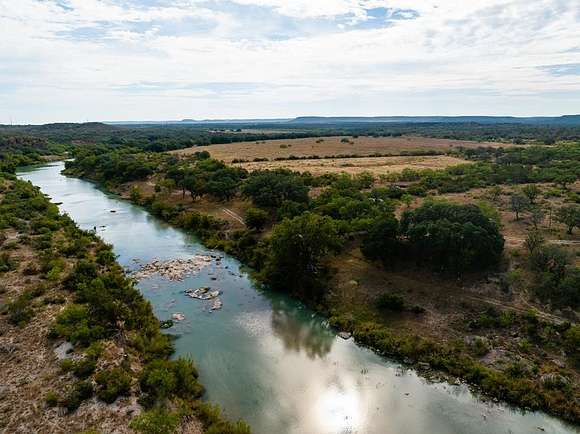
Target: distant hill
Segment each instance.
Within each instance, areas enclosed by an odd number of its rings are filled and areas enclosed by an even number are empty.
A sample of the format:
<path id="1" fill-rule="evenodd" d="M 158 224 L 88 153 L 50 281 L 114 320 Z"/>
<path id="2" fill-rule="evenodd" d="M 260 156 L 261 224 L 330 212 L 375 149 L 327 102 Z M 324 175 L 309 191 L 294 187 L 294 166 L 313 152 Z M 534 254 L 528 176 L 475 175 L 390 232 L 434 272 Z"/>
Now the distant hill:
<path id="1" fill-rule="evenodd" d="M 377 123 L 466 123 L 493 124 L 537 124 L 564 125 L 580 125 L 580 115 L 565 115 L 558 117 L 522 117 L 500 116 L 391 116 L 369 117 L 299 117 L 294 119 L 289 123 L 298 124 L 330 124 Z"/>
<path id="2" fill-rule="evenodd" d="M 211 125 L 255 125 L 282 124 L 306 125 L 384 123 L 403 124 L 448 123 L 455 123 L 497 124 L 555 125 L 580 126 L 580 115 L 566 115 L 557 117 L 523 117 L 501 116 L 388 116 L 366 117 L 329 117 L 305 116 L 292 119 L 281 118 L 277 119 L 213 119 L 199 120 L 191 119 L 160 121 L 112 121 L 103 123 L 108 125 L 131 126 L 188 125 L 196 126 Z"/>
<path id="3" fill-rule="evenodd" d="M 156 121 L 109 121 L 103 123 L 110 125 L 201 125 L 224 124 L 234 125 L 241 124 L 268 124 L 287 123 L 294 120 L 292 119 L 216 119 L 214 120 L 210 119 L 204 120 L 184 119 L 182 120 Z"/>

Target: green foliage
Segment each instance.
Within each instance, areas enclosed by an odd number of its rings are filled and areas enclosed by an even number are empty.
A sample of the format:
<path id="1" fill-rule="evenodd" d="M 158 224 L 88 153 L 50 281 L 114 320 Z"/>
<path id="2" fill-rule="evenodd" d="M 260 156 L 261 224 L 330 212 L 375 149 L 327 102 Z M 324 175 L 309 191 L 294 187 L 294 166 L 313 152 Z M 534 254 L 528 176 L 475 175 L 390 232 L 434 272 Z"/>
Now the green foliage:
<path id="1" fill-rule="evenodd" d="M 251 208 L 247 210 L 245 220 L 246 225 L 251 229 L 262 230 L 267 223 L 268 223 L 270 219 L 270 215 L 265 211 L 261 209 L 255 208 Z"/>
<path id="2" fill-rule="evenodd" d="M 46 394 L 45 398 L 45 402 L 48 408 L 53 408 L 57 406 L 58 406 L 60 399 L 58 395 L 54 392 L 50 391 Z"/>
<path id="3" fill-rule="evenodd" d="M 570 264 L 570 258 L 567 252 L 559 246 L 555 245 L 545 245 L 534 250 L 534 253 L 530 255 L 530 262 L 533 270 L 540 273 L 546 273 L 552 276 L 556 279 L 559 280 L 564 277 L 567 268 Z"/>
<path id="4" fill-rule="evenodd" d="M 13 259 L 11 258 L 9 253 L 7 252 L 2 252 L 4 253 L 0 253 L 0 274 L 16 269 L 17 265 L 17 262 Z"/>
<path id="5" fill-rule="evenodd" d="M 78 381 L 73 385 L 71 389 L 65 397 L 61 399 L 60 405 L 66 408 L 70 412 L 76 411 L 83 401 L 87 400 L 93 396 L 94 392 L 92 384 L 88 381 Z"/>
<path id="6" fill-rule="evenodd" d="M 206 430 L 206 434 L 250 434 L 251 432 L 250 427 L 245 422 L 239 421 L 235 423 L 228 422 L 222 415 L 220 408 L 209 403 L 199 403 L 194 409 L 194 413 L 201 422 Z"/>
<path id="7" fill-rule="evenodd" d="M 71 359 L 66 359 L 61 362 L 61 369 L 65 372 L 71 372 L 77 377 L 81 379 L 86 379 L 93 374 L 96 368 L 96 360 L 91 357 L 87 357 L 78 361 L 74 361 Z"/>
<path id="8" fill-rule="evenodd" d="M 101 326 L 91 325 L 88 308 L 84 305 L 72 304 L 66 307 L 57 317 L 52 329 L 52 334 L 56 336 L 61 336 L 74 344 L 78 344 L 82 346 L 87 346 L 96 341 L 105 337 L 105 331 Z"/>
<path id="9" fill-rule="evenodd" d="M 179 424 L 180 418 L 176 413 L 170 412 L 163 408 L 154 408 L 154 409 L 144 412 L 131 421 L 130 428 L 142 434 L 172 434 L 176 432 Z"/>
<path id="10" fill-rule="evenodd" d="M 32 291 L 24 291 L 21 295 L 17 297 L 14 301 L 8 304 L 7 308 L 8 318 L 11 323 L 20 327 L 24 327 L 34 316 L 34 311 L 32 307 L 32 301 L 34 297 Z"/>
<path id="11" fill-rule="evenodd" d="M 385 309 L 394 311 L 399 312 L 404 311 L 406 307 L 405 299 L 401 295 L 397 294 L 387 293 L 383 293 L 378 297 L 376 304 L 379 309 Z"/>
<path id="12" fill-rule="evenodd" d="M 361 247 L 363 254 L 370 259 L 375 260 L 379 259 L 386 265 L 396 260 L 400 253 L 402 248 L 400 239 L 399 224 L 393 215 L 387 215 L 382 218 L 376 220 L 363 240 Z"/>
<path id="13" fill-rule="evenodd" d="M 301 175 L 285 170 L 277 170 L 275 171 L 260 171 L 252 173 L 242 188 L 242 193 L 247 197 L 251 198 L 254 204 L 259 207 L 276 209 L 281 206 L 283 202 L 290 201 L 300 203 L 306 203 L 309 201 L 308 194 L 308 189 L 304 184 Z"/>
<path id="14" fill-rule="evenodd" d="M 150 407 L 157 403 L 161 403 L 173 396 L 177 396 L 186 399 L 195 399 L 201 397 L 204 392 L 204 390 L 197 380 L 198 376 L 197 370 L 194 366 L 192 361 L 180 358 L 174 361 L 164 360 L 155 360 L 145 366 L 140 376 L 140 386 L 145 395 L 141 401 L 145 406 Z"/>
<path id="15" fill-rule="evenodd" d="M 129 396 L 131 385 L 131 376 L 123 369 L 118 367 L 107 370 L 101 371 L 95 376 L 95 381 L 97 385 L 97 389 L 96 394 L 99 399 L 107 403 L 112 403 L 120 396 Z"/>
<path id="16" fill-rule="evenodd" d="M 556 213 L 556 220 L 563 224 L 567 227 L 567 233 L 572 234 L 574 228 L 580 228 L 580 206 L 574 204 L 564 206 L 558 209 Z"/>
<path id="17" fill-rule="evenodd" d="M 414 211 L 405 211 L 402 218 L 401 225 L 402 230 L 406 235 L 414 255 L 439 271 L 459 273 L 470 270 L 479 270 L 498 263 L 503 251 L 504 240 L 496 223 L 485 216 L 481 210 L 475 205 L 460 205 L 444 203 L 427 202 Z"/>
<path id="18" fill-rule="evenodd" d="M 317 296 L 319 292 L 323 268 L 322 262 L 326 256 L 339 251 L 342 245 L 342 241 L 337 224 L 333 219 L 310 213 L 306 213 L 290 220 L 285 220 L 274 228 L 271 239 L 271 256 L 266 273 L 267 278 L 272 285 L 277 288 L 285 288 L 292 292 Z"/>
<path id="19" fill-rule="evenodd" d="M 534 205 L 536 199 L 539 195 L 541 191 L 540 190 L 536 185 L 532 184 L 528 185 L 527 185 L 522 188 L 522 192 L 524 195 L 528 200 L 531 205 Z"/>

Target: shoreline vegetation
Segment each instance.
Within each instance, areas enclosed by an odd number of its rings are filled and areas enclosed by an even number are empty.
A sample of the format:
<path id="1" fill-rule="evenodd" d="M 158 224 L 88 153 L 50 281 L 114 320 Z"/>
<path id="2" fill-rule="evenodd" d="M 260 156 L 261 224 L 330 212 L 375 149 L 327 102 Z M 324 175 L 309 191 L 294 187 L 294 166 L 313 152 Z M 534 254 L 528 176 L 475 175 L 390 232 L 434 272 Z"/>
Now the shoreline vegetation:
<path id="1" fill-rule="evenodd" d="M 351 333 L 357 342 L 385 355 L 415 366 L 420 371 L 435 370 L 464 381 L 485 396 L 530 410 L 542 410 L 575 423 L 580 423 L 580 407 L 577 374 L 580 327 L 569 322 L 550 322 L 538 317 L 533 311 L 518 315 L 491 311 L 472 327 L 516 328 L 526 336 L 524 343 L 534 339 L 547 345 L 545 332 L 570 360 L 570 368 L 548 362 L 540 367 L 516 361 L 504 371 L 484 365 L 478 358 L 490 350 L 485 338 L 475 338 L 472 342 L 438 341 L 414 333 L 400 332 L 367 315 L 358 316 L 327 296 L 332 275 L 328 260 L 350 240 L 358 240 L 365 257 L 391 268 L 402 257 L 414 257 L 417 264 L 451 280 L 459 278 L 468 270 L 497 269 L 502 260 L 504 242 L 492 212 L 474 205 L 453 205 L 437 199 L 425 201 L 421 208 L 405 211 L 399 219 L 393 214 L 395 201 L 407 202 L 406 196 L 423 197 L 430 191 L 466 191 L 475 187 L 540 182 L 552 182 L 565 188 L 577 180 L 578 144 L 512 150 L 482 149 L 470 150 L 464 154 L 477 162 L 468 166 L 453 167 L 442 171 L 408 172 L 394 176 L 390 181 L 407 183 L 406 187 L 374 188 L 375 179 L 370 175 L 314 177 L 281 170 L 250 173 L 214 160 L 204 148 L 188 158 L 125 151 L 79 151 L 74 162 L 67 163 L 65 174 L 89 179 L 147 209 L 154 215 L 197 236 L 208 247 L 223 250 L 255 270 L 258 281 L 275 289 L 285 289 L 328 317 L 330 323 L 340 331 Z M 543 276 L 542 288 L 549 293 L 555 305 L 578 307 L 577 268 L 558 258 L 561 252 L 540 242 L 530 253 L 530 262 L 535 261 L 538 274 Z M 244 229 L 232 230 L 225 221 L 184 206 L 186 191 L 194 204 L 207 195 L 217 201 L 227 202 L 240 194 L 252 201 L 252 208 L 247 212 Z M 384 309 L 405 310 L 405 300 L 391 295 L 382 300 Z M 156 179 L 154 192 L 143 195 L 139 182 Z M 308 197 L 314 187 L 323 190 L 316 198 Z M 173 200 L 175 190 L 182 190 L 181 200 Z M 421 306 L 410 306 L 409 310 L 421 311 Z M 559 271 L 550 268 L 555 261 Z"/>
<path id="2" fill-rule="evenodd" d="M 160 324 L 151 307 L 117 263 L 112 249 L 93 233 L 81 230 L 35 187 L 6 172 L 0 174 L 0 275 L 2 279 L 0 298 L 2 333 L 6 339 L 15 338 L 25 346 L 30 339 L 30 348 L 13 348 L 1 362 L 8 386 L 28 376 L 27 385 L 3 390 L 2 407 L 12 409 L 10 417 L 0 416 L 0 429 L 17 431 L 26 426 L 32 431 L 41 430 L 46 418 L 55 418 L 65 431 L 99 432 L 100 428 L 113 427 L 120 432 L 171 433 L 179 427 L 195 432 L 243 434 L 251 432 L 249 426 L 243 422 L 232 423 L 226 420 L 217 406 L 201 401 L 205 390 L 198 380 L 198 373 L 192 361 L 184 358 L 170 359 L 173 349 L 171 338 L 161 332 Z M 30 380 L 29 364 L 39 360 L 43 366 L 41 371 Z M 34 408 L 35 418 L 19 419 L 28 412 L 14 410 L 22 405 Z M 34 355 L 33 360 L 18 364 L 22 350 Z"/>

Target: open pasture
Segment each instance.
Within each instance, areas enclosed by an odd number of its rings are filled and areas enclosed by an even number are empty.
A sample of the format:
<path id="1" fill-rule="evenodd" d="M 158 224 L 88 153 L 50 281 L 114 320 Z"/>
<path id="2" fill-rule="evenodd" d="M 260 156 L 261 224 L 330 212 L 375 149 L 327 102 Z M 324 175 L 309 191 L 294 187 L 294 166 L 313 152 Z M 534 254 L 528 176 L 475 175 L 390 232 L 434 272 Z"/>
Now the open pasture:
<path id="1" fill-rule="evenodd" d="M 406 168 L 417 169 L 440 169 L 469 162 L 462 159 L 445 155 L 437 155 L 435 156 L 410 156 L 376 157 L 337 158 L 302 160 L 294 160 L 236 163 L 231 165 L 242 167 L 250 171 L 284 168 L 300 172 L 309 172 L 315 175 L 321 175 L 329 173 L 341 173 L 358 174 L 364 172 L 369 172 L 375 175 L 379 175 L 400 172 Z"/>
<path id="2" fill-rule="evenodd" d="M 468 148 L 487 147 L 501 147 L 514 146 L 507 143 L 441 139 L 413 136 L 391 137 L 374 137 L 362 136 L 354 138 L 350 136 L 332 136 L 334 137 L 271 140 L 256 142 L 242 142 L 209 146 L 203 149 L 196 147 L 189 148 L 172 152 L 182 155 L 187 155 L 202 150 L 208 150 L 214 158 L 230 163 L 234 160 L 241 160 L 252 161 L 257 158 L 271 160 L 293 156 L 300 157 L 323 157 L 347 155 L 370 156 L 374 154 L 389 155 L 400 155 L 406 153 L 431 152 L 444 153 L 450 152 L 460 147 Z"/>

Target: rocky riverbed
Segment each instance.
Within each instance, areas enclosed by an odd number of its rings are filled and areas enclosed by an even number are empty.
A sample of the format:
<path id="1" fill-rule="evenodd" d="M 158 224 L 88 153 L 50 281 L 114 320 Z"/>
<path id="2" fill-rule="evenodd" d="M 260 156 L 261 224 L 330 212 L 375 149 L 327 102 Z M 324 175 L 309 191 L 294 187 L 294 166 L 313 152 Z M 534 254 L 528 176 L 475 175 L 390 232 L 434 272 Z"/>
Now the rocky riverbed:
<path id="1" fill-rule="evenodd" d="M 190 258 L 181 258 L 167 261 L 155 260 L 149 263 L 142 265 L 138 271 L 132 273 L 132 277 L 138 281 L 149 278 L 155 274 L 172 281 L 182 281 L 184 278 L 192 276 L 198 273 L 204 268 L 211 264 L 213 259 L 211 256 L 197 255 Z"/>

